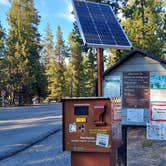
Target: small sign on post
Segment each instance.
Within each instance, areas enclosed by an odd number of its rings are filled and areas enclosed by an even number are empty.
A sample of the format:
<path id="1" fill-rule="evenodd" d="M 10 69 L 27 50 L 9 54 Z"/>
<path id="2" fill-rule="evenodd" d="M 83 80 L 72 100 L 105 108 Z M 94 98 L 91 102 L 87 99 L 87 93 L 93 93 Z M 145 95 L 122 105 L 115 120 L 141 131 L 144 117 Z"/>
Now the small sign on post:
<path id="1" fill-rule="evenodd" d="M 2 103 L 3 108 L 5 105 L 5 101 L 6 91 L 4 90 L 1 91 Z"/>

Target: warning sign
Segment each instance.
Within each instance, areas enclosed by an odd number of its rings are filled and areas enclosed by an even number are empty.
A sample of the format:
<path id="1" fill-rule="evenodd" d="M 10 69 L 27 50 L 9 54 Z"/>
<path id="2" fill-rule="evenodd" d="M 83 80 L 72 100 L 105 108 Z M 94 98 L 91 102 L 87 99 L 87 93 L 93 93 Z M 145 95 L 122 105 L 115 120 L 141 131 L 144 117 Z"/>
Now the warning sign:
<path id="1" fill-rule="evenodd" d="M 151 104 L 151 120 L 154 121 L 166 121 L 166 103 L 155 103 Z"/>

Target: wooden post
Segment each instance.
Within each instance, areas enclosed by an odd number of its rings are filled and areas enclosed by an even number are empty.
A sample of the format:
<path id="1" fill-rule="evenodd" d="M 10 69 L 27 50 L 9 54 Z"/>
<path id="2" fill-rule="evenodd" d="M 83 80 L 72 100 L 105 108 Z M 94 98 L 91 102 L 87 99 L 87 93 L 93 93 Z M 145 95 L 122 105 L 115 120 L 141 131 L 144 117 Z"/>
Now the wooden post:
<path id="1" fill-rule="evenodd" d="M 98 96 L 101 97 L 102 95 L 102 49 L 101 48 L 97 48 L 97 61 L 98 75 L 97 74 L 98 78 Z"/>

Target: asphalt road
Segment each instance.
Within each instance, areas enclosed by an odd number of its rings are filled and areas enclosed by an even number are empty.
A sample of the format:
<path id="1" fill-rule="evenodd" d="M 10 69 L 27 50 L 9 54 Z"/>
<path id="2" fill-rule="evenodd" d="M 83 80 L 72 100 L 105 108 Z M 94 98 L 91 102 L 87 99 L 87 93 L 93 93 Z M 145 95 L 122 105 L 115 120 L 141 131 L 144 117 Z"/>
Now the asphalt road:
<path id="1" fill-rule="evenodd" d="M 51 132 L 61 128 L 62 126 L 62 109 L 61 104 L 48 104 L 50 105 L 40 106 L 20 107 L 14 108 L 10 108 L 0 109 L 0 159 L 1 159 L 7 155 L 11 154 L 15 151 L 24 148 L 39 139 L 43 137 Z"/>
<path id="2" fill-rule="evenodd" d="M 62 132 L 60 131 L 49 137 L 43 141 L 29 148 L 24 151 L 19 153 L 14 156 L 4 160 L 0 161 L 0 166 L 70 166 L 70 152 L 63 152 L 62 149 Z"/>

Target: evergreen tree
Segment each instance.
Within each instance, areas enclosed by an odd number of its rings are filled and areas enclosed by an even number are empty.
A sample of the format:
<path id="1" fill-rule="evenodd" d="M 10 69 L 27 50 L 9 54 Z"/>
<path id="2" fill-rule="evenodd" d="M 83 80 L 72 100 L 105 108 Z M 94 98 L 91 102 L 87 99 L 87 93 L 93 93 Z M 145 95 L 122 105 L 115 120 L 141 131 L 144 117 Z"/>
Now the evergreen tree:
<path id="1" fill-rule="evenodd" d="M 77 37 L 74 32 L 71 32 L 68 39 L 70 47 L 70 60 L 72 71 L 71 75 L 72 79 L 72 95 L 76 97 L 83 96 L 84 96 L 85 91 L 84 84 L 84 79 L 83 64 L 83 59 L 81 49 L 81 47 Z"/>
<path id="2" fill-rule="evenodd" d="M 44 88 L 42 83 L 44 78 L 42 71 L 43 70 L 39 60 L 40 60 L 39 51 L 41 50 L 40 41 L 40 36 L 37 30 L 38 25 L 40 20 L 38 13 L 34 7 L 33 0 L 19 0 L 12 0 L 11 3 L 11 7 L 8 12 L 7 17 L 8 22 L 10 26 L 7 42 L 7 48 L 8 72 L 8 88 L 13 103 L 15 98 L 18 98 L 19 103 L 26 102 L 31 102 L 33 96 L 36 95 L 40 96 L 44 94 L 43 92 Z"/>
<path id="3" fill-rule="evenodd" d="M 67 53 L 65 45 L 63 38 L 63 34 L 62 33 L 61 28 L 59 25 L 57 28 L 56 36 L 55 53 L 55 59 L 57 64 L 55 68 L 56 68 L 56 87 L 55 85 L 56 91 L 55 96 L 56 94 L 57 98 L 61 98 L 65 96 L 66 92 L 65 81 L 65 70 L 66 72 L 65 58 L 67 55 Z"/>
<path id="4" fill-rule="evenodd" d="M 44 72 L 47 79 L 47 92 L 50 97 L 51 90 L 49 89 L 51 89 L 51 85 L 53 80 L 52 79 L 52 75 L 54 75 L 54 71 L 51 70 L 54 70 L 55 64 L 53 63 L 55 59 L 54 55 L 54 53 L 55 55 L 54 50 L 53 35 L 50 29 L 50 25 L 48 23 L 47 26 L 45 30 L 45 34 L 44 39 L 42 45 L 43 47 L 41 55 L 43 66 L 44 64 L 44 70 L 45 70 Z"/>
<path id="5" fill-rule="evenodd" d="M 96 56 L 93 50 L 94 49 L 89 49 L 88 54 L 87 52 L 87 56 L 84 56 L 85 58 L 83 66 L 84 64 L 84 76 L 85 82 L 84 80 L 85 84 L 85 96 L 95 96 L 95 82 L 96 84 L 95 80 L 97 76 L 97 71 Z"/>
<path id="6" fill-rule="evenodd" d="M 59 99 L 65 96 L 66 96 L 66 92 L 65 77 L 66 68 L 65 63 L 65 58 L 67 55 L 67 53 L 63 38 L 63 37 L 60 26 L 57 26 L 56 38 L 55 51 L 53 48 L 53 37 L 49 30 L 47 32 L 47 36 L 46 38 L 47 42 L 46 51 L 47 49 L 46 58 L 46 72 L 48 83 L 48 85 L 49 97 L 53 99 Z"/>
<path id="7" fill-rule="evenodd" d="M 54 48 L 53 35 L 51 31 L 50 26 L 48 23 L 45 30 L 45 34 L 42 44 L 42 48 L 43 46 L 41 53 L 41 59 L 43 60 L 41 60 L 44 65 L 47 65 L 49 63 L 50 57 L 51 59 L 54 55 Z"/>
<path id="8" fill-rule="evenodd" d="M 142 0 L 141 1 L 135 0 L 126 0 L 122 3 L 123 5 L 124 20 L 122 22 L 126 32 L 127 32 L 128 36 L 132 43 L 134 47 L 142 49 L 148 52 L 150 52 L 156 55 L 162 56 L 164 54 L 164 50 L 166 45 L 166 31 L 165 33 L 166 25 L 166 19 L 164 10 L 163 1 L 149 0 L 148 1 Z"/>
<path id="9" fill-rule="evenodd" d="M 6 53 L 5 49 L 6 49 L 5 45 L 6 37 L 5 32 L 0 22 L 0 91 L 2 90 L 6 90 L 6 75 L 7 71 L 6 68 L 7 70 L 6 65 L 7 67 L 6 62 L 5 51 Z"/>
<path id="10" fill-rule="evenodd" d="M 6 40 L 5 36 L 5 32 L 1 24 L 1 21 L 0 23 L 0 58 L 4 57 L 5 55 L 5 38 Z"/>

